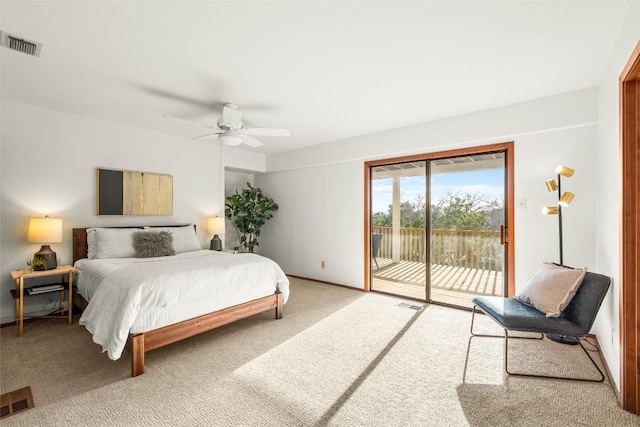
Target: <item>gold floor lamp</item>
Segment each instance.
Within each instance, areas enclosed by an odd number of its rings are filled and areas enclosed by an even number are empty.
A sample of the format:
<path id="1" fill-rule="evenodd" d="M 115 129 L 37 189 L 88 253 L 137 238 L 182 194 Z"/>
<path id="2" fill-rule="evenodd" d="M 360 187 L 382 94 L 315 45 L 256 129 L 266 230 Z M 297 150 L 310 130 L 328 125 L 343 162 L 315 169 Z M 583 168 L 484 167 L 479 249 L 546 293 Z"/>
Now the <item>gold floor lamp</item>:
<path id="1" fill-rule="evenodd" d="M 563 176 L 568 178 L 574 175 L 574 170 L 566 166 L 561 165 L 556 168 L 557 179 L 551 179 L 544 181 L 549 192 L 557 191 L 558 197 L 558 201 L 556 206 L 547 206 L 542 209 L 543 214 L 548 215 L 558 215 L 559 227 L 559 264 L 563 266 L 563 240 L 562 217 L 562 206 L 567 207 L 571 202 L 575 196 L 573 193 L 569 192 L 562 193 L 561 188 L 561 177 Z"/>
<path id="2" fill-rule="evenodd" d="M 574 175 L 574 170 L 566 166 L 561 165 L 556 168 L 557 179 L 551 179 L 544 181 L 549 192 L 557 191 L 558 197 L 557 205 L 544 207 L 542 210 L 543 214 L 548 215 L 558 215 L 559 227 L 559 264 L 563 266 L 563 240 L 562 217 L 562 207 L 566 207 L 570 204 L 574 197 L 574 193 L 568 192 L 562 193 L 561 186 L 561 179 L 563 176 L 568 178 Z M 577 345 L 578 343 L 573 338 L 558 334 L 546 334 L 547 338 L 559 343 L 571 345 Z"/>

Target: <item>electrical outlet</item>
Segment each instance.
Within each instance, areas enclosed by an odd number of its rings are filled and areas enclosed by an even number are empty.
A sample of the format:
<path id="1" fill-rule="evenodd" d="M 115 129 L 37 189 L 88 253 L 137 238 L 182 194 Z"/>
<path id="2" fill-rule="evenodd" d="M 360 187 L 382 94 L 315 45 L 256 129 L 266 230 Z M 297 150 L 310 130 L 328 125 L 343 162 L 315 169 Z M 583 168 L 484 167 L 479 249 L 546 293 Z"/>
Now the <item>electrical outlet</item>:
<path id="1" fill-rule="evenodd" d="M 325 260 L 321 261 L 321 268 L 324 269 L 325 267 L 325 261 L 323 261 Z"/>

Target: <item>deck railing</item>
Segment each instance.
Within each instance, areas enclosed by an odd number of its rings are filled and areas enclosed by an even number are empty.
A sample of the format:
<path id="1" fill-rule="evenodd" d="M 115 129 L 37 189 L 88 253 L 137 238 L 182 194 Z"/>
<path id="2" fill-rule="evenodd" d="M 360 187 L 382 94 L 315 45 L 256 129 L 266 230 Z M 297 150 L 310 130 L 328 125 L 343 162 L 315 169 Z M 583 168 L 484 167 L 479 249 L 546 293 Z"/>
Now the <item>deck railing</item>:
<path id="1" fill-rule="evenodd" d="M 433 229 L 431 233 L 431 259 L 433 264 L 450 265 L 494 271 L 502 271 L 503 257 L 503 250 L 499 238 L 499 231 L 455 230 Z M 402 227 L 400 231 L 400 260 L 426 263 L 426 234 L 424 228 L 408 228 Z M 378 233 L 383 235 L 381 247 L 377 257 L 392 259 L 392 227 L 377 227 L 373 227 L 373 233 Z"/>

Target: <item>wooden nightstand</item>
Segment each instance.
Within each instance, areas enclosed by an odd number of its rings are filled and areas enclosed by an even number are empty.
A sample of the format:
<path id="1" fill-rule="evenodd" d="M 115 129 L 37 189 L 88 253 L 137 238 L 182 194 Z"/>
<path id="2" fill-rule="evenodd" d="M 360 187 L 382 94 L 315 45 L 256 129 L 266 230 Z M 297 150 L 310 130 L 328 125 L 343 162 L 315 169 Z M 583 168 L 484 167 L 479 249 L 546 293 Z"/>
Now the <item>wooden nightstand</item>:
<path id="1" fill-rule="evenodd" d="M 41 271 L 25 271 L 25 269 L 19 269 L 11 270 L 11 275 L 15 283 L 16 290 L 12 290 L 15 303 L 15 310 L 16 322 L 19 326 L 19 336 L 23 336 L 24 304 L 25 293 L 24 280 L 28 279 L 60 275 L 60 284 L 62 284 L 62 289 L 55 289 L 37 294 L 42 294 L 50 292 L 61 292 L 60 297 L 61 309 L 63 309 L 65 294 L 68 301 L 68 324 L 72 325 L 72 290 L 74 267 L 69 265 L 62 265 L 54 269 Z M 56 316 L 37 316 L 47 318 L 65 318 L 64 314 Z M 65 284 L 65 275 L 68 275 L 68 279 Z M 67 289 L 64 288 L 67 284 Z"/>

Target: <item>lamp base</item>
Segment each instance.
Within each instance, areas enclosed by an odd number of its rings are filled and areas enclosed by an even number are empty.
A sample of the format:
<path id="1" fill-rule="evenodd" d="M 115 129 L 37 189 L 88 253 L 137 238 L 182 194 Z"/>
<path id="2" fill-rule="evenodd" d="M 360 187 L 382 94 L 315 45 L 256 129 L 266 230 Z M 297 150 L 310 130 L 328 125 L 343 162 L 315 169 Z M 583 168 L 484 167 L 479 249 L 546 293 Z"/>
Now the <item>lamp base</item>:
<path id="1" fill-rule="evenodd" d="M 578 343 L 575 338 L 569 336 L 557 334 L 546 334 L 546 337 L 551 340 L 562 344 L 571 345 L 578 345 Z"/>
<path id="2" fill-rule="evenodd" d="M 56 253 L 52 250 L 48 244 L 44 244 L 39 251 L 34 254 L 34 257 L 36 257 L 44 259 L 46 263 L 46 270 L 56 269 L 57 265 L 57 257 Z"/>
<path id="3" fill-rule="evenodd" d="M 214 235 L 210 243 L 210 250 L 222 251 L 222 244 L 221 240 L 218 235 Z"/>

